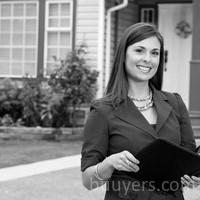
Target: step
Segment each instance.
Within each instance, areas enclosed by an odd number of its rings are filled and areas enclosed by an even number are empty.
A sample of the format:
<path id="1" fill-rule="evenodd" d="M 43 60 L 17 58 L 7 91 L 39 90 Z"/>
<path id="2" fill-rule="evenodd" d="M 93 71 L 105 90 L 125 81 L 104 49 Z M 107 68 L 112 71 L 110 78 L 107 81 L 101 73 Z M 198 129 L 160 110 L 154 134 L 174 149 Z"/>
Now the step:
<path id="1" fill-rule="evenodd" d="M 198 126 L 192 126 L 195 138 L 198 139 L 200 139 L 200 125 L 196 125 Z"/>
<path id="2" fill-rule="evenodd" d="M 200 126 L 200 113 L 190 113 L 190 117 L 192 126 Z"/>

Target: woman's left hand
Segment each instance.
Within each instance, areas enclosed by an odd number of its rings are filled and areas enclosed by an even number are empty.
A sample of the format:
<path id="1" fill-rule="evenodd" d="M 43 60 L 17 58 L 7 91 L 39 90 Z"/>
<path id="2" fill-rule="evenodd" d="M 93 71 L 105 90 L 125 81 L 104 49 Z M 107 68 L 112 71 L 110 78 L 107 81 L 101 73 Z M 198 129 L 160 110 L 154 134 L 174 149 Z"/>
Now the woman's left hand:
<path id="1" fill-rule="evenodd" d="M 183 175 L 185 176 L 181 177 L 181 184 L 182 182 L 183 186 L 188 186 L 186 187 L 192 188 L 196 187 L 200 185 L 200 177 L 192 176 L 191 177 L 187 175 Z"/>

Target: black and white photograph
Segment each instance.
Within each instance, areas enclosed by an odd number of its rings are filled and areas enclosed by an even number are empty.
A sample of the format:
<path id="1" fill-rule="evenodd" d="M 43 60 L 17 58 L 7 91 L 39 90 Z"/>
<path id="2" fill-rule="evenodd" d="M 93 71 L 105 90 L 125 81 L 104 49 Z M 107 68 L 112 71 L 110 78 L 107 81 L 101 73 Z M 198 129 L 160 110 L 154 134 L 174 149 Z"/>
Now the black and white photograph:
<path id="1" fill-rule="evenodd" d="M 0 186 L 1 200 L 200 200 L 200 34 L 200 0 L 0 0 Z"/>

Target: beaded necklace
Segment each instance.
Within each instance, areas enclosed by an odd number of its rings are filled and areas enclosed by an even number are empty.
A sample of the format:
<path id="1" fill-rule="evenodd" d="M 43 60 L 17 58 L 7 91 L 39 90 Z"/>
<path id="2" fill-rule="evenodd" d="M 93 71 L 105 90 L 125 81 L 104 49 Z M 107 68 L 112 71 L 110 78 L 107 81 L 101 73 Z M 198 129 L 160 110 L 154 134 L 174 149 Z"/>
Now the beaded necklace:
<path id="1" fill-rule="evenodd" d="M 134 102 L 145 102 L 145 105 L 141 106 L 136 106 L 138 110 L 142 112 L 143 111 L 147 110 L 153 106 L 152 92 L 153 91 L 149 90 L 149 95 L 143 98 L 136 98 L 130 95 L 128 97 Z"/>

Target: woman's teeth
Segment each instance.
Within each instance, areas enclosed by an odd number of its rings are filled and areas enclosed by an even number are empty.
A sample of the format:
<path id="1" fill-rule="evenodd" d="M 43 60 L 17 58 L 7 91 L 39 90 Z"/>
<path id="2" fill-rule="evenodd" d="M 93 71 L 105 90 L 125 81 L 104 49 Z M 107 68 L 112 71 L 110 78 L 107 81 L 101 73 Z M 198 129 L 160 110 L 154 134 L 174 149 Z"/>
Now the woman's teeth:
<path id="1" fill-rule="evenodd" d="M 145 73 L 146 73 L 150 72 L 151 68 L 152 67 L 145 66 L 137 65 L 137 68 L 141 71 Z"/>

